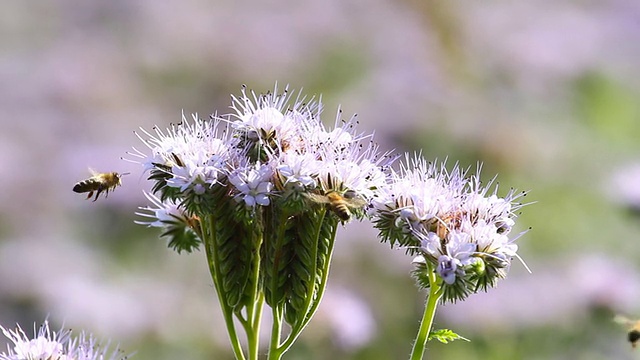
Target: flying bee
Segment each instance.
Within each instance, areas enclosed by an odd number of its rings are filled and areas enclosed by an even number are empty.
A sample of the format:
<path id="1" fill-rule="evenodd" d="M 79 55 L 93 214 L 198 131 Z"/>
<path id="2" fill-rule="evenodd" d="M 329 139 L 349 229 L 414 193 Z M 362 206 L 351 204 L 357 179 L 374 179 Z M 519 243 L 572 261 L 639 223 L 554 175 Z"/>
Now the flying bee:
<path id="1" fill-rule="evenodd" d="M 618 323 L 627 326 L 628 328 L 627 338 L 634 350 L 638 344 L 640 340 L 640 320 L 632 320 L 627 318 L 623 316 L 618 315 L 613 319 Z"/>
<path id="2" fill-rule="evenodd" d="M 334 212 L 343 222 L 350 220 L 352 213 L 349 209 L 360 208 L 366 205 L 366 201 L 360 197 L 352 190 L 348 190 L 342 194 L 334 189 L 322 195 L 318 194 L 307 194 L 308 196 L 313 202 L 321 204 L 326 204 L 330 210 Z"/>
<path id="3" fill-rule="evenodd" d="M 91 169 L 89 169 L 92 175 L 91 178 L 81 181 L 75 184 L 73 191 L 77 193 L 83 193 L 87 192 L 89 193 L 86 199 L 90 199 L 96 191 L 95 197 L 93 201 L 95 202 L 101 193 L 105 191 L 105 198 L 107 197 L 110 190 L 114 190 L 116 187 L 121 185 L 121 177 L 130 173 L 120 174 L 116 172 L 99 173 Z"/>

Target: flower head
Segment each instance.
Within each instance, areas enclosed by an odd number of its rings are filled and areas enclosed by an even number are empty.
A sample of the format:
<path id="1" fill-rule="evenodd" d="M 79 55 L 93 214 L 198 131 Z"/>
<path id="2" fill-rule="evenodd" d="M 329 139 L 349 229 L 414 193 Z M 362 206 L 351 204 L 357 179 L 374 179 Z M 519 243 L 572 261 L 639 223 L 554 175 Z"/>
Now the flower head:
<path id="1" fill-rule="evenodd" d="M 442 166 L 437 166 L 418 157 L 411 158 L 407 157 L 399 172 L 392 172 L 389 183 L 378 194 L 373 203 L 372 216 L 382 238 L 393 246 L 400 245 L 406 247 L 410 252 L 419 254 L 417 276 L 422 272 L 434 271 L 444 283 L 445 293 L 443 300 L 459 300 L 478 290 L 493 286 L 499 278 L 504 278 L 513 257 L 517 257 L 517 245 L 507 236 L 515 223 L 515 213 L 522 205 L 513 201 L 522 195 L 511 189 L 505 197 L 498 197 L 496 185 L 492 194 L 488 194 L 493 181 L 483 186 L 479 179 L 479 173 L 469 176 L 456 165 L 450 173 Z"/>
<path id="2" fill-rule="evenodd" d="M 275 198 L 291 200 L 291 205 L 284 201 L 277 201 L 278 206 L 300 209 L 300 199 L 310 198 L 304 194 L 319 194 L 352 192 L 366 199 L 372 199 L 374 190 L 384 186 L 385 178 L 382 167 L 392 160 L 385 154 L 380 154 L 377 145 L 370 140 L 372 136 L 355 133 L 357 122 L 354 117 L 344 122 L 339 111 L 334 129 L 327 130 L 319 118 L 322 107 L 319 102 L 299 96 L 294 101 L 287 88 L 280 94 L 275 87 L 274 92 L 258 95 L 243 88 L 240 97 L 232 96 L 232 113 L 226 116 L 213 115 L 207 122 L 195 116 L 188 121 L 183 114 L 182 122 L 163 131 L 155 127 L 154 133 L 143 130 L 138 136 L 150 152 L 136 150 L 131 154 L 150 174 L 149 179 L 154 181 L 153 191 L 161 202 L 169 200 L 189 217 L 200 212 L 213 212 L 230 198 L 251 208 L 270 206 Z M 233 209 L 246 215 L 252 214 L 237 208 Z M 293 188 L 296 196 L 290 196 Z"/>
<path id="3" fill-rule="evenodd" d="M 263 286 L 267 305 L 280 306 L 286 303 L 284 318 L 290 325 L 302 321 L 309 315 L 308 299 L 319 299 L 326 277 L 319 275 L 326 273 L 338 224 L 363 217 L 367 203 L 386 182 L 385 169 L 393 159 L 385 153 L 381 154 L 371 135 L 358 133 L 356 116 L 344 121 L 339 110 L 333 128 L 327 128 L 320 119 L 322 105 L 313 98 L 307 99 L 301 95 L 295 96 L 287 89 L 258 94 L 243 88 L 239 96 L 232 96 L 231 113 L 202 120 L 195 116 L 165 130 L 141 131 L 138 137 L 148 149 L 144 151 L 134 150 L 132 160 L 141 164 L 153 185 L 147 197 L 152 205 L 140 208 L 139 215 L 149 219 L 141 224 L 163 229 L 162 235 L 169 238 L 169 246 L 177 250 L 191 250 L 204 244 L 213 276 L 225 303 L 237 310 L 242 309 L 257 286 Z M 251 271 L 260 271 L 259 277 Z"/>
<path id="4" fill-rule="evenodd" d="M 109 345 L 104 346 L 92 336 L 83 332 L 77 337 L 72 337 L 72 331 L 67 329 L 62 329 L 57 332 L 50 330 L 48 321 L 45 320 L 36 333 L 34 328 L 34 338 L 30 339 L 18 324 L 15 330 L 5 328 L 0 326 L 3 333 L 14 345 L 13 349 L 9 348 L 6 353 L 0 353 L 0 360 L 113 360 L 118 359 L 123 360 L 129 358 L 122 355 L 122 351 L 117 348 L 111 352 L 108 351 Z"/>

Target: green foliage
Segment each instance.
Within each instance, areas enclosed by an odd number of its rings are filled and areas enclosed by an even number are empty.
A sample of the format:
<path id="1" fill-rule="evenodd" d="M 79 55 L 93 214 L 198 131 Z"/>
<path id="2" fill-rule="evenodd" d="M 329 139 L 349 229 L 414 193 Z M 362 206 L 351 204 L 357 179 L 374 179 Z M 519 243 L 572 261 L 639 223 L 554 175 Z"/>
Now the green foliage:
<path id="1" fill-rule="evenodd" d="M 378 229 L 381 241 L 388 241 L 391 247 L 405 247 L 408 254 L 414 255 L 418 253 L 420 244 L 411 234 L 408 226 L 396 223 L 397 217 L 393 216 L 391 212 L 387 214 L 381 213 L 374 221 L 374 227 Z"/>
<path id="2" fill-rule="evenodd" d="M 175 201 L 180 198 L 181 194 L 180 189 L 173 187 L 167 186 L 167 181 L 173 176 L 170 171 L 171 167 L 166 165 L 154 163 L 155 168 L 150 170 L 150 176 L 147 178 L 155 183 L 154 184 L 151 191 L 155 194 L 160 194 L 160 198 L 163 202 L 168 199 Z"/>
<path id="3" fill-rule="evenodd" d="M 506 263 L 499 259 L 488 256 L 484 256 L 476 259 L 480 260 L 471 265 L 472 270 L 471 274 L 470 281 L 475 284 L 475 289 L 486 291 L 487 289 L 495 286 L 498 280 L 506 277 Z M 485 265 L 478 265 L 483 264 Z"/>
<path id="4" fill-rule="evenodd" d="M 183 220 L 173 215 L 170 215 L 175 218 L 175 221 L 164 221 L 162 222 L 170 226 L 165 227 L 165 231 L 159 236 L 164 237 L 169 237 L 168 247 L 179 253 L 183 251 L 190 253 L 194 250 L 197 250 L 202 242 L 194 230 L 187 226 Z"/>
<path id="5" fill-rule="evenodd" d="M 410 273 L 416 282 L 416 285 L 421 289 L 426 290 L 430 288 L 430 284 L 429 275 L 431 270 L 426 264 L 422 263 L 416 263 L 416 268 Z"/>
<path id="6" fill-rule="evenodd" d="M 448 329 L 438 329 L 436 330 L 432 330 L 428 337 L 428 341 L 436 340 L 444 344 L 446 344 L 453 341 L 458 340 L 471 341 L 467 339 Z"/>
<path id="7" fill-rule="evenodd" d="M 487 288 L 494 286 L 498 279 L 503 277 L 504 269 L 489 265 L 482 267 L 476 263 L 465 266 L 469 271 L 464 270 L 464 275 L 456 274 L 456 280 L 451 284 L 444 283 L 442 279 L 436 275 L 437 281 L 442 282 L 442 287 L 443 295 L 441 299 L 442 303 L 449 302 L 454 302 L 463 300 L 480 289 L 486 291 Z M 425 290 L 430 288 L 430 281 L 429 277 L 434 271 L 434 267 L 438 264 L 431 264 L 431 266 L 425 263 L 417 262 L 414 269 L 411 273 L 418 287 Z M 483 269 L 483 272 L 478 272 L 479 267 Z"/>
<path id="8" fill-rule="evenodd" d="M 313 298 L 315 302 L 320 300 L 316 299 L 318 292 L 322 290 L 322 286 L 327 285 L 322 282 L 323 279 L 327 277 L 329 269 L 329 262 L 333 248 L 333 244 L 335 240 L 335 235 L 338 224 L 338 219 L 334 216 L 325 216 L 318 233 L 318 241 L 317 246 L 318 250 L 316 256 L 317 267 L 316 268 L 316 279 Z"/>

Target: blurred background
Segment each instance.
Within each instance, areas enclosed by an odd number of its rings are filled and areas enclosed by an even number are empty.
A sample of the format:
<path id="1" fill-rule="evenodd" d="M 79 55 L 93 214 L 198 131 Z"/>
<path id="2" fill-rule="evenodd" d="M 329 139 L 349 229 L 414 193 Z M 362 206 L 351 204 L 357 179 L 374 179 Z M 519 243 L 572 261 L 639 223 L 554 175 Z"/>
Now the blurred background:
<path id="1" fill-rule="evenodd" d="M 181 111 L 206 116 L 229 111 L 230 94 L 239 94 L 242 83 L 260 93 L 287 84 L 309 95 L 322 95 L 325 122 L 332 125 L 339 105 L 347 117 L 357 112 L 362 132 L 375 132 L 381 148 L 423 152 L 426 157 L 471 166 L 483 161 L 483 176 L 488 180 L 497 173 L 502 195 L 511 187 L 531 191 L 525 200 L 537 202 L 524 208 L 513 233 L 533 228 L 517 241 L 531 275 L 515 260 L 508 278 L 487 293 L 472 296 L 468 301 L 439 307 L 435 327 L 452 328 L 472 342 L 429 343 L 428 358 L 479 359 L 637 359 L 626 340 L 626 329 L 611 321 L 615 314 L 640 318 L 640 3 L 636 0 L 441 1 L 429 0 L 224 1 L 182 0 L 99 1 L 43 0 L 2 2 L 0 14 L 0 324 L 10 328 L 18 321 L 27 331 L 48 316 L 53 328 L 83 329 L 137 353 L 133 359 L 230 359 L 228 340 L 202 252 L 178 255 L 168 249 L 156 230 L 134 224 L 136 207 L 147 205 L 141 190 L 149 188 L 138 166 L 120 159 L 132 146 L 143 147 L 132 131 L 180 122 Z M 426 293 L 418 291 L 409 275 L 411 258 L 379 242 L 370 223 L 350 223 L 339 235 L 327 294 L 316 317 L 286 359 L 407 359 L 423 308 Z M 100 171 L 132 172 L 117 191 L 94 203 L 71 191 L 75 182 L 89 177 L 88 166 Z"/>

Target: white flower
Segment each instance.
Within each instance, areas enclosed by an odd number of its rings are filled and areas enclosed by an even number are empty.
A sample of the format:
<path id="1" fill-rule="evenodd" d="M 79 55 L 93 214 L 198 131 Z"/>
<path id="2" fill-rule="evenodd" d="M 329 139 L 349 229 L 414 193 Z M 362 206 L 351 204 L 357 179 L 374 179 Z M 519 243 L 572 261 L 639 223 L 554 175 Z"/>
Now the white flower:
<path id="1" fill-rule="evenodd" d="M 437 166 L 418 157 L 411 158 L 406 156 L 406 165 L 402 164 L 399 172 L 391 171 L 388 184 L 382 188 L 372 202 L 373 207 L 372 216 L 381 236 L 393 246 L 397 244 L 407 247 L 435 266 L 436 272 L 447 285 L 452 285 L 456 290 L 450 292 L 450 300 L 463 298 L 467 294 L 494 284 L 497 278 L 504 277 L 513 257 L 520 259 L 517 253 L 518 246 L 507 236 L 515 223 L 515 213 L 522 205 L 513 201 L 521 195 L 512 190 L 503 197 L 497 196 L 497 187 L 493 187 L 493 194 L 488 194 L 494 180 L 483 186 L 479 179 L 479 173 L 469 176 L 456 165 L 449 173 L 443 165 Z M 477 281 L 477 287 L 464 290 L 469 281 Z M 484 271 L 484 266 L 491 267 L 490 271 Z M 459 277 L 467 280 L 458 282 Z"/>
<path id="2" fill-rule="evenodd" d="M 171 176 L 167 181 L 167 185 L 185 191 L 192 185 L 201 184 L 214 185 L 222 176 L 228 172 L 228 163 L 233 161 L 236 154 L 231 151 L 233 140 L 228 138 L 228 130 L 218 131 L 222 123 L 218 118 L 206 121 L 198 118 L 197 114 L 192 115 L 192 122 L 188 121 L 183 113 L 181 124 L 173 125 L 165 132 L 154 126 L 155 135 L 142 129 L 142 133 L 149 138 L 145 140 L 140 134 L 136 133 L 139 139 L 152 151 L 150 155 L 134 148 L 134 153 L 129 153 L 138 160 L 129 160 L 142 164 L 145 171 L 156 169 L 160 166 L 167 166 L 169 170 L 164 170 Z"/>
<path id="3" fill-rule="evenodd" d="M 356 123 L 355 117 L 345 122 L 340 119 L 340 111 L 336 120 L 336 128 L 328 132 L 319 118 L 322 106 L 311 99 L 305 102 L 299 96 L 293 104 L 289 104 L 290 96 L 287 90 L 282 94 L 278 94 L 276 89 L 271 93 L 263 95 L 249 94 L 243 89 L 241 98 L 233 97 L 232 108 L 236 111 L 231 116 L 237 120 L 229 121 L 236 130 L 247 135 L 248 141 L 245 151 L 249 154 L 256 151 L 255 142 L 266 147 L 259 148 L 263 152 L 261 162 L 270 164 L 284 180 L 284 185 L 291 183 L 299 183 L 304 188 L 313 188 L 317 186 L 324 192 L 350 190 L 367 199 L 373 195 L 372 189 L 384 186 L 385 178 L 380 167 L 391 161 L 390 157 L 380 156 L 377 145 L 370 141 L 371 135 L 355 134 Z M 245 196 L 251 195 L 244 200 L 253 203 L 256 198 L 245 186 L 240 192 Z M 230 182 L 246 182 L 238 178 L 238 173 L 245 171 L 237 169 L 230 176 Z M 263 195 L 262 200 L 267 200 Z"/>
<path id="4" fill-rule="evenodd" d="M 383 169 L 396 159 L 387 154 L 380 154 L 378 146 L 370 140 L 370 136 L 355 135 L 355 123 L 353 119 L 329 134 L 323 129 L 318 132 L 316 136 L 310 135 L 310 144 L 309 149 L 320 162 L 318 176 L 321 189 L 325 192 L 350 190 L 366 199 L 373 199 L 374 189 L 382 188 L 387 181 Z M 325 139 L 326 135 L 329 140 Z"/>
<path id="5" fill-rule="evenodd" d="M 269 181 L 272 176 L 272 172 L 268 165 L 256 165 L 255 167 L 239 169 L 235 171 L 229 176 L 229 180 L 234 186 L 238 192 L 234 197 L 243 200 L 248 207 L 255 207 L 256 205 L 266 206 L 270 204 L 269 196 L 273 188 L 273 184 Z"/>
<path id="6" fill-rule="evenodd" d="M 23 359 L 46 360 L 50 359 L 55 360 L 60 359 L 64 352 L 64 345 L 69 342 L 70 330 L 61 330 L 59 333 L 50 331 L 48 321 L 45 321 L 38 331 L 37 335 L 34 339 L 30 339 L 24 332 L 18 324 L 16 330 L 10 330 L 0 326 L 4 335 L 14 343 L 14 349 L 5 354 L 0 354 L 0 359 L 16 359 L 14 360 Z"/>
<path id="7" fill-rule="evenodd" d="M 456 232 L 450 234 L 444 247 L 441 240 L 437 234 L 433 233 L 428 233 L 427 237 L 423 238 L 421 242 L 421 248 L 423 252 L 432 256 L 433 258 L 438 259 L 442 256 L 446 256 L 457 260 L 459 264 L 464 265 L 469 264 L 471 255 L 475 254 L 477 245 L 471 241 L 471 238 L 468 233 Z"/>
<path id="8" fill-rule="evenodd" d="M 230 116 L 238 120 L 228 120 L 237 132 L 245 135 L 251 142 L 267 145 L 270 151 L 280 150 L 278 151 L 300 150 L 304 145 L 304 139 L 310 135 L 316 133 L 322 128 L 318 118 L 321 111 L 321 105 L 311 99 L 305 103 L 304 98 L 299 97 L 290 105 L 291 96 L 286 87 L 283 93 L 279 95 L 276 84 L 273 92 L 259 95 L 253 92 L 247 95 L 246 88 L 242 88 L 242 97 L 231 96 L 233 101 L 231 108 L 236 112 Z"/>
<path id="9" fill-rule="evenodd" d="M 443 165 L 439 167 L 435 164 L 418 157 L 410 158 L 407 154 L 405 158 L 407 164 L 401 164 L 400 172 L 392 171 L 389 177 L 389 184 L 379 191 L 379 198 L 373 203 L 377 210 L 381 212 L 389 212 L 403 220 L 408 220 L 411 228 L 418 231 L 423 224 L 432 221 L 452 211 L 459 202 L 460 194 L 465 184 L 460 179 L 460 170 L 456 165 L 451 173 L 447 172 Z"/>
<path id="10" fill-rule="evenodd" d="M 257 213 L 245 210 L 258 206 L 269 207 L 269 211 L 303 216 L 305 212 L 324 208 L 320 206 L 309 206 L 311 195 L 325 195 L 334 191 L 340 195 L 351 194 L 363 201 L 353 201 L 356 218 L 364 214 L 364 208 L 377 190 L 385 187 L 386 179 L 384 170 L 393 159 L 387 154 L 381 154 L 371 135 L 357 134 L 355 117 L 343 122 L 339 111 L 333 129 L 327 130 L 320 119 L 322 106 L 312 98 L 307 101 L 300 95 L 294 99 L 286 88 L 280 95 L 276 87 L 272 93 L 259 95 L 244 88 L 240 96 L 232 96 L 232 113 L 222 116 L 214 115 L 206 122 L 195 116 L 187 121 L 184 115 L 181 123 L 162 131 L 155 127 L 153 132 L 142 131 L 138 136 L 150 151 L 144 152 L 136 150 L 131 154 L 149 173 L 149 178 L 153 183 L 150 207 L 143 207 L 138 215 L 152 219 L 142 224 L 164 228 L 164 234 L 175 239 L 186 235 L 189 246 L 197 244 L 189 232 L 179 231 L 185 224 L 197 234 L 201 226 L 200 219 L 208 219 L 213 214 L 237 215 L 236 219 L 249 219 Z M 242 203 L 247 209 L 239 208 L 236 203 Z M 235 202 L 226 201 L 232 198 Z"/>
<path id="11" fill-rule="evenodd" d="M 179 221 L 186 223 L 188 222 L 185 214 L 176 203 L 170 200 L 163 202 L 155 195 L 144 192 L 145 197 L 156 207 L 140 207 L 139 209 L 146 212 L 137 212 L 134 214 L 153 219 L 155 220 L 149 222 L 145 221 L 135 221 L 135 223 L 152 227 L 165 227 L 169 224 Z"/>
<path id="12" fill-rule="evenodd" d="M 317 184 L 315 179 L 320 169 L 321 162 L 317 160 L 313 154 L 307 153 L 303 154 L 299 154 L 295 152 L 287 152 L 280 157 L 280 163 L 277 167 L 278 172 L 285 180 L 283 185 L 287 185 L 289 183 L 299 183 L 308 188 L 315 188 Z"/>
<path id="13" fill-rule="evenodd" d="M 374 159 L 365 158 L 358 161 L 347 159 L 334 162 L 325 161 L 319 175 L 323 190 L 327 191 L 332 190 L 349 189 L 366 198 L 372 198 L 374 193 L 372 190 L 383 186 L 386 179 L 381 169 L 375 164 L 371 162 L 376 160 Z"/>
<path id="14" fill-rule="evenodd" d="M 255 131 L 261 130 L 266 133 L 275 132 L 277 136 L 284 136 L 285 132 L 282 125 L 286 125 L 282 112 L 276 108 L 272 107 L 266 107 L 261 109 L 257 109 L 253 112 L 241 117 L 242 122 L 235 127 L 240 127 L 245 126 Z"/>
<path id="15" fill-rule="evenodd" d="M 83 332 L 77 337 L 72 337 L 72 331 L 67 329 L 62 329 L 58 332 L 50 330 L 48 321 L 45 320 L 36 334 L 34 328 L 34 339 L 29 338 L 19 325 L 14 331 L 0 326 L 3 333 L 14 345 L 14 349 L 8 348 L 7 353 L 0 353 L 0 360 L 115 360 L 116 358 L 125 359 L 128 357 L 122 355 L 122 351 L 116 348 L 112 353 L 108 352 L 108 345 L 103 347 L 92 335 L 87 335 Z"/>

